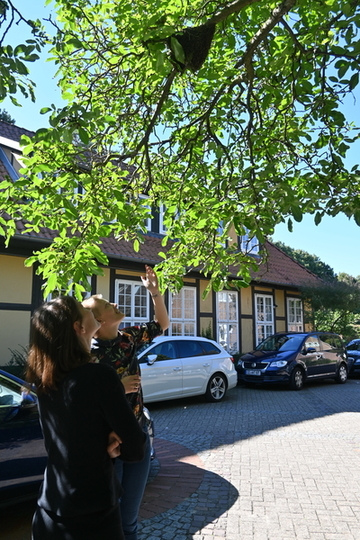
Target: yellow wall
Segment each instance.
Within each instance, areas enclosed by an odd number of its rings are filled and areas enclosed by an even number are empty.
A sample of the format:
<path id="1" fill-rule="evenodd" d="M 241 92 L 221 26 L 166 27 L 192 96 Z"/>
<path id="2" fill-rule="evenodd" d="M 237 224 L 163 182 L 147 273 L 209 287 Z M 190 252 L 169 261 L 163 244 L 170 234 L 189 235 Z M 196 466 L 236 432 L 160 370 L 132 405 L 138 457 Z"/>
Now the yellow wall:
<path id="1" fill-rule="evenodd" d="M 282 320 L 283 321 L 276 321 L 276 332 L 279 332 L 286 331 L 286 321 Z"/>
<path id="2" fill-rule="evenodd" d="M 110 270 L 106 268 L 104 270 L 104 276 L 97 276 L 97 279 L 96 294 L 102 294 L 105 299 L 111 301 L 113 301 L 109 298 L 110 292 Z"/>
<path id="3" fill-rule="evenodd" d="M 232 224 L 228 232 L 228 237 L 232 239 L 231 240 L 230 244 L 232 243 L 237 245 L 238 243 L 238 236 L 233 225 Z"/>
<path id="4" fill-rule="evenodd" d="M 241 322 L 241 351 L 239 352 L 245 353 L 250 351 L 253 350 L 253 321 L 250 319 L 242 319 Z"/>
<path id="5" fill-rule="evenodd" d="M 135 271 L 126 270 L 120 269 L 116 269 L 115 274 L 126 275 L 124 276 L 135 277 L 140 277 L 140 275 L 145 275 L 145 269 L 143 273 Z"/>
<path id="6" fill-rule="evenodd" d="M 1 354 L 0 365 L 6 365 L 12 356 L 8 348 L 22 352 L 21 346 L 27 346 L 29 342 L 30 319 L 31 315 L 30 312 L 4 310 L 0 310 L 0 332 Z"/>
<path id="7" fill-rule="evenodd" d="M 25 267 L 24 264 L 25 258 L 5 255 L 0 255 L 0 302 L 18 303 L 27 304 L 31 304 L 32 282 L 32 268 Z"/>
<path id="8" fill-rule="evenodd" d="M 204 312 L 213 312 L 212 294 L 211 291 L 203 301 L 202 299 L 202 295 L 206 288 L 208 284 L 208 281 L 204 280 L 200 280 L 199 282 L 200 290 L 200 302 L 199 311 Z"/>
<path id="9" fill-rule="evenodd" d="M 257 286 L 254 287 L 254 293 L 265 294 L 272 294 L 273 292 L 273 288 L 264 286 L 261 285 L 261 287 Z"/>
<path id="10" fill-rule="evenodd" d="M 251 315 L 252 313 L 253 305 L 253 301 L 252 288 L 248 287 L 246 288 L 241 289 L 240 294 L 241 302 L 240 304 L 241 308 L 241 312 L 242 314 Z"/>
<path id="11" fill-rule="evenodd" d="M 285 298 L 284 291 L 280 290 L 275 290 L 275 304 L 277 305 L 276 310 L 276 316 L 279 317 L 284 317 L 285 315 Z"/>

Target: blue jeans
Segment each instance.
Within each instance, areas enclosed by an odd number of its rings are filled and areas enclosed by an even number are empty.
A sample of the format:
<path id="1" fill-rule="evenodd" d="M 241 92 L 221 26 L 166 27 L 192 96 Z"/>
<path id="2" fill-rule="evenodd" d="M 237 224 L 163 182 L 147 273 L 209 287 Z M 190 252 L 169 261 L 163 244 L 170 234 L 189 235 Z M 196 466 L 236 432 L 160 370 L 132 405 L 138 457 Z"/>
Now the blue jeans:
<path id="1" fill-rule="evenodd" d="M 137 525 L 138 515 L 148 477 L 150 466 L 150 439 L 148 433 L 144 458 L 141 462 L 131 463 L 125 462 L 118 458 L 115 462 L 115 470 L 124 492 L 120 500 L 122 523 L 125 540 L 137 540 Z"/>

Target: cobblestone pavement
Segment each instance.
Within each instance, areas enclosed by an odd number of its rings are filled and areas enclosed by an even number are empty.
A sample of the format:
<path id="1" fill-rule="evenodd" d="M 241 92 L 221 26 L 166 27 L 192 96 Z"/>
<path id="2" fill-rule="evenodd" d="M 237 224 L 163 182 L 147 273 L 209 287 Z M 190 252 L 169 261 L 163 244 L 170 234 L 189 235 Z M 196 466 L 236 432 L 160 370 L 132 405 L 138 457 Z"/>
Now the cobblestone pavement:
<path id="1" fill-rule="evenodd" d="M 351 379 L 344 385 L 338 385 L 331 381 L 306 386 L 302 391 L 296 392 L 283 388 L 248 388 L 239 386 L 228 392 L 225 400 L 218 404 L 206 403 L 202 397 L 148 405 L 155 421 L 155 440 L 157 456 L 153 462 L 150 478 L 142 504 L 139 540 L 360 540 L 360 379 Z M 32 502 L 0 512 L 0 540 L 29 540 L 31 519 L 35 503 Z"/>
<path id="2" fill-rule="evenodd" d="M 298 393 L 284 388 L 248 388 L 240 386 L 228 392 L 226 399 L 218 404 L 209 404 L 198 398 L 148 405 L 155 421 L 157 457 L 153 464 L 152 476 L 142 506 L 139 540 L 360 540 L 360 380 L 352 379 L 345 385 L 338 385 L 331 381 L 309 385 Z"/>

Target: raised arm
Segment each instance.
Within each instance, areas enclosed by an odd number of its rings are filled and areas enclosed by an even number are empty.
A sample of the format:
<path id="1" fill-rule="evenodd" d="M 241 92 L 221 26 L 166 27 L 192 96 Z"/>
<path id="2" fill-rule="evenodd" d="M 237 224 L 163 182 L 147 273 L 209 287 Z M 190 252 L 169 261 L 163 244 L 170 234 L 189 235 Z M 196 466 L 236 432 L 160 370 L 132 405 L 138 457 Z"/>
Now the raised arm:
<path id="1" fill-rule="evenodd" d="M 159 290 L 158 279 L 155 271 L 149 266 L 145 265 L 145 269 L 146 273 L 145 276 L 141 276 L 142 282 L 143 284 L 149 292 L 152 298 L 154 307 L 154 313 L 155 319 L 160 325 L 163 331 L 167 330 L 170 323 L 167 310 L 164 301 L 164 299 Z"/>

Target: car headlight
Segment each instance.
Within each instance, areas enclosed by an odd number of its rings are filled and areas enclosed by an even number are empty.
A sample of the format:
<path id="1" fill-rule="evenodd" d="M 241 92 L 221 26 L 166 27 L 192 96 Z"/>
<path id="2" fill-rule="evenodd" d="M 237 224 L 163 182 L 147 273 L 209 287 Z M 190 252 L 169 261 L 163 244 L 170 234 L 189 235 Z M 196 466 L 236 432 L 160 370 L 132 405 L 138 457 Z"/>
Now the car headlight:
<path id="1" fill-rule="evenodd" d="M 288 362 L 285 360 L 281 360 L 277 361 L 271 362 L 271 365 L 268 367 L 277 367 L 279 368 L 284 367 L 286 366 Z"/>

